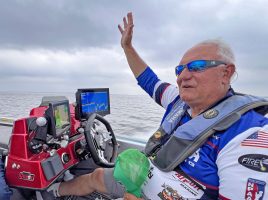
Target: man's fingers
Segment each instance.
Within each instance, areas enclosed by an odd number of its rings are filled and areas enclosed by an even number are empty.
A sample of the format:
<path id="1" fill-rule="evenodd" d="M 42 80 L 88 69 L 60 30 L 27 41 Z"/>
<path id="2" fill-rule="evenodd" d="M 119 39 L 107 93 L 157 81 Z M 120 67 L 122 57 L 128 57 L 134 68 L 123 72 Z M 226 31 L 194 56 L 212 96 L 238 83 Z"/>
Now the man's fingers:
<path id="1" fill-rule="evenodd" d="M 133 25 L 133 19 L 132 12 L 129 12 L 127 15 L 128 20 L 128 24 L 131 25 Z"/>
<path id="2" fill-rule="evenodd" d="M 134 25 L 132 24 L 129 28 L 128 30 L 130 34 L 131 33 L 132 36 L 133 30 Z"/>
<path id="3" fill-rule="evenodd" d="M 121 34 L 122 34 L 126 31 L 127 34 L 132 33 L 134 25 L 133 24 L 133 17 L 131 12 L 127 14 L 127 19 L 125 16 L 123 19 L 123 27 L 124 27 L 123 29 L 121 25 L 118 25 L 118 28 Z"/>
<path id="4" fill-rule="evenodd" d="M 124 29 L 128 28 L 127 27 L 127 21 L 125 17 L 123 19 Z"/>
<path id="5" fill-rule="evenodd" d="M 118 24 L 118 28 L 121 33 L 122 34 L 123 34 L 123 30 L 121 26 L 119 25 Z"/>

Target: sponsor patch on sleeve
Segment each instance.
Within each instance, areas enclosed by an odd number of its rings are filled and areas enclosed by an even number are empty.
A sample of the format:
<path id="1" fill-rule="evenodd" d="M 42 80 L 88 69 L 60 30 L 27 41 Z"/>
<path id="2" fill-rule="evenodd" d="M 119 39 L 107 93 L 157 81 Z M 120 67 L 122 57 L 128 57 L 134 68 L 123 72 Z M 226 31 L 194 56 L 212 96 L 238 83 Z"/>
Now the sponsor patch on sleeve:
<path id="1" fill-rule="evenodd" d="M 264 193 L 266 182 L 259 180 L 251 178 L 249 178 L 247 182 L 245 197 L 245 199 L 250 200 L 263 200 Z"/>
<path id="2" fill-rule="evenodd" d="M 247 154 L 239 157 L 238 162 L 243 166 L 249 169 L 260 172 L 268 173 L 268 157 L 267 155 L 259 154 Z"/>

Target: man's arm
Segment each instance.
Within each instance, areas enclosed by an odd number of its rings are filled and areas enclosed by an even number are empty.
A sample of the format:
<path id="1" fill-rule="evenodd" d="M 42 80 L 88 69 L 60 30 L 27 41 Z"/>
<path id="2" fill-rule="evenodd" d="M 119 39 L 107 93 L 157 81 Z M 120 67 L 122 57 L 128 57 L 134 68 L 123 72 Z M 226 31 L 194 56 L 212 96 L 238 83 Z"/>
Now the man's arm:
<path id="1" fill-rule="evenodd" d="M 58 192 L 60 196 L 72 195 L 83 196 L 91 193 L 94 191 L 90 184 L 90 182 L 92 182 L 91 174 L 87 174 L 80 176 L 67 182 L 64 182 L 60 183 L 59 191 Z"/>
<path id="2" fill-rule="evenodd" d="M 157 103 L 162 106 L 166 109 L 169 103 L 173 101 L 178 95 L 178 91 L 176 87 L 167 83 L 159 81 L 161 80 L 157 76 L 148 66 L 138 54 L 132 45 L 132 41 L 133 29 L 134 26 L 132 13 L 128 13 L 126 17 L 123 18 L 123 29 L 119 24 L 118 27 L 122 35 L 121 41 L 121 45 L 124 50 L 128 63 L 134 75 L 137 79 L 138 83 Z"/>
<path id="3" fill-rule="evenodd" d="M 128 63 L 133 73 L 136 78 L 146 69 L 147 65 L 141 58 L 136 51 L 132 45 L 132 41 L 133 29 L 134 26 L 133 21 L 133 17 L 131 12 L 127 14 L 127 20 L 125 16 L 123 19 L 123 28 L 119 25 L 118 24 L 119 32 L 120 30 L 122 36 L 121 39 L 121 45 L 124 50 Z"/>
<path id="4" fill-rule="evenodd" d="M 107 193 L 107 190 L 104 181 L 104 172 L 103 168 L 97 168 L 91 173 L 80 176 L 73 179 L 69 181 L 54 184 L 47 189 L 48 192 L 52 192 L 55 197 L 65 196 L 69 195 L 84 196 L 96 191 L 103 193 Z"/>
<path id="5" fill-rule="evenodd" d="M 124 200 L 144 200 L 142 198 L 138 198 L 135 196 L 129 193 L 125 193 L 124 196 Z"/>

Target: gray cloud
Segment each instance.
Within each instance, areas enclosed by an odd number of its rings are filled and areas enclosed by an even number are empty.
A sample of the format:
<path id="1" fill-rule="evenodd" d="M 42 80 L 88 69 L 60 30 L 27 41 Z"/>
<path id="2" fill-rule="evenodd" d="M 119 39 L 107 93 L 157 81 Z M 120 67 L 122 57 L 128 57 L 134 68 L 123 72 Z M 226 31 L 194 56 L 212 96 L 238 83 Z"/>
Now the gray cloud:
<path id="1" fill-rule="evenodd" d="M 200 41 L 211 38 L 221 38 L 232 46 L 237 57 L 238 79 L 233 85 L 240 90 L 247 91 L 257 94 L 267 94 L 267 63 L 266 58 L 268 50 L 268 14 L 266 10 L 268 2 L 264 0 L 249 1 L 233 0 L 216 1 L 212 0 L 199 1 L 195 0 L 180 1 L 174 0 L 138 0 L 134 1 L 126 0 L 111 1 L 107 0 L 89 1 L 75 0 L 41 1 L 29 0 L 12 0 L 8 1 L 0 0 L 0 71 L 0 90 L 38 90 L 47 91 L 72 90 L 78 87 L 109 86 L 116 93 L 139 93 L 140 91 L 128 69 L 127 64 L 120 46 L 120 35 L 117 29 L 117 24 L 122 22 L 122 17 L 129 11 L 133 11 L 134 17 L 134 44 L 147 63 L 159 72 L 159 76 L 175 83 L 173 68 L 179 61 L 185 50 Z M 260 74 L 257 76 L 252 76 L 253 71 Z"/>
<path id="2" fill-rule="evenodd" d="M 94 18 L 93 6 L 90 5 L 90 0 L 88 5 L 84 5 L 83 1 L 66 1 L 29 1 L 6 1 L 1 3 L 0 11 L 1 15 L 0 22 L 2 29 L 0 36 L 0 45 L 13 48 L 19 47 L 20 48 L 34 47 L 51 48 L 72 48 L 90 46 L 95 46 L 108 44 L 112 42 L 112 38 L 106 33 L 110 32 L 109 28 L 106 24 L 98 23 L 99 19 Z"/>

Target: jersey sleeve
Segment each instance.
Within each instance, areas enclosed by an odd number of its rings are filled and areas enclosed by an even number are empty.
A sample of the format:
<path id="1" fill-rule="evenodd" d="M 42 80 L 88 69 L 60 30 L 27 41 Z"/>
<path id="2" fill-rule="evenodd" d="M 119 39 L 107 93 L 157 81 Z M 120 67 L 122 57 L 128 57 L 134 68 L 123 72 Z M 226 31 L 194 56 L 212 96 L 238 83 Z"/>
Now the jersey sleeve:
<path id="1" fill-rule="evenodd" d="M 268 179 L 268 120 L 264 119 L 264 125 L 252 127 L 244 131 L 236 136 L 224 146 L 224 148 L 219 152 L 216 163 L 218 167 L 219 185 L 219 191 L 220 199 L 257 199 L 261 200 L 268 199 L 268 187 L 267 183 Z"/>
<path id="2" fill-rule="evenodd" d="M 140 85 L 142 89 L 152 97 L 155 101 L 155 102 L 166 109 L 169 104 L 179 95 L 178 90 L 176 86 L 172 85 L 169 83 L 161 81 L 157 76 L 151 69 L 150 67 L 147 67 L 144 72 L 137 77 L 138 85 Z"/>

